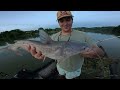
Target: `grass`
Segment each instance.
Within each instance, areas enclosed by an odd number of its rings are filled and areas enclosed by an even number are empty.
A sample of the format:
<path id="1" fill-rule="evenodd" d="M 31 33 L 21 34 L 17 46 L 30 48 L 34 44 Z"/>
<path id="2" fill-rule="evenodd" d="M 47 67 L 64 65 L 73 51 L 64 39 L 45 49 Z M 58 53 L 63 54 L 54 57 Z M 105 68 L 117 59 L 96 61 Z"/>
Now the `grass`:
<path id="1" fill-rule="evenodd" d="M 110 72 L 109 65 L 111 64 L 111 60 L 105 58 L 103 59 L 99 60 L 101 59 L 85 59 L 85 61 L 82 68 L 81 75 L 79 78 L 80 79 L 110 79 Z"/>

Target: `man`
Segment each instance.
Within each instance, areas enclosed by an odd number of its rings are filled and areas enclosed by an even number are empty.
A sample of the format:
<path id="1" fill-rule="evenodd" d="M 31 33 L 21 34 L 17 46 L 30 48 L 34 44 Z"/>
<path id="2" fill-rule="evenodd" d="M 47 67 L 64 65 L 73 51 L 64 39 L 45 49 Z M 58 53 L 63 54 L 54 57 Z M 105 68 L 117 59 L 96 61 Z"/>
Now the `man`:
<path id="1" fill-rule="evenodd" d="M 60 75 L 63 76 L 61 75 L 65 76 L 66 79 L 73 79 L 79 76 L 80 76 L 81 72 L 81 69 L 84 61 L 84 57 L 91 58 L 95 58 L 99 56 L 103 56 L 104 54 L 104 52 L 97 46 L 95 42 L 91 41 L 93 40 L 83 32 L 75 30 L 72 30 L 73 18 L 72 13 L 69 11 L 58 11 L 57 14 L 57 18 L 59 25 L 61 29 L 61 31 L 57 33 L 52 35 L 51 38 L 55 41 L 69 41 L 67 42 L 71 41 L 76 42 L 85 43 L 85 42 L 91 46 L 91 48 L 88 48 L 86 49 L 81 53 L 77 55 L 75 55 L 66 60 L 63 61 L 65 62 L 58 62 L 57 65 L 57 69 Z M 37 51 L 35 47 L 33 46 L 29 46 L 28 49 L 33 56 L 38 59 L 43 59 L 44 57 L 40 51 Z"/>

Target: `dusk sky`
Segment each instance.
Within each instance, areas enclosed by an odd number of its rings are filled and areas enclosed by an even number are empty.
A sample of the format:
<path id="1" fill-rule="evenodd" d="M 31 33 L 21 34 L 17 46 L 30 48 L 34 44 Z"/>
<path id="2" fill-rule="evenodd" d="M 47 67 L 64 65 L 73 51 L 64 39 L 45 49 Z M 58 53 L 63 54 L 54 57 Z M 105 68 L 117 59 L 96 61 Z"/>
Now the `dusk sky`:
<path id="1" fill-rule="evenodd" d="M 56 20 L 56 15 L 57 11 L 0 11 L 0 32 L 5 31 L 13 30 L 14 29 L 29 30 L 38 29 L 39 27 L 48 28 L 58 28 L 59 26 L 57 21 Z M 73 27 L 93 27 L 110 26 L 116 26 L 120 25 L 120 11 L 72 11 L 73 17 L 74 15 Z"/>

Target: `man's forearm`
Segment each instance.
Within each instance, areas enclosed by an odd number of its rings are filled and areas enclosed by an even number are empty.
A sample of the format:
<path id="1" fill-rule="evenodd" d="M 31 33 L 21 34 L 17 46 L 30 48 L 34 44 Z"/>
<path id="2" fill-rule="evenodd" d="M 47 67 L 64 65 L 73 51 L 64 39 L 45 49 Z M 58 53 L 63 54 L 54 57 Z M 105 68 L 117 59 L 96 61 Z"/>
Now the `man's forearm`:
<path id="1" fill-rule="evenodd" d="M 94 47 L 86 49 L 85 51 L 81 52 L 81 54 L 80 55 L 87 58 L 97 58 L 105 56 L 104 55 L 104 51 L 98 47 L 94 46 Z"/>

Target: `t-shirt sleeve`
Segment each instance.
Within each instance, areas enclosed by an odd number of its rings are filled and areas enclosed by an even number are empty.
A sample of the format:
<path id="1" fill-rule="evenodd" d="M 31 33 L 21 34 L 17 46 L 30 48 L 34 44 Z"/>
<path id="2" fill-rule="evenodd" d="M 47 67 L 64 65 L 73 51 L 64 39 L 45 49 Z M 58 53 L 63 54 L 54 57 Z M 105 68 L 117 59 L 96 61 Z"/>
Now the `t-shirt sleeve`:
<path id="1" fill-rule="evenodd" d="M 59 33 L 60 32 L 53 34 L 50 36 L 52 40 L 57 41 L 58 41 L 58 37 Z"/>
<path id="2" fill-rule="evenodd" d="M 56 41 L 56 34 L 54 34 L 50 36 L 52 40 Z"/>

